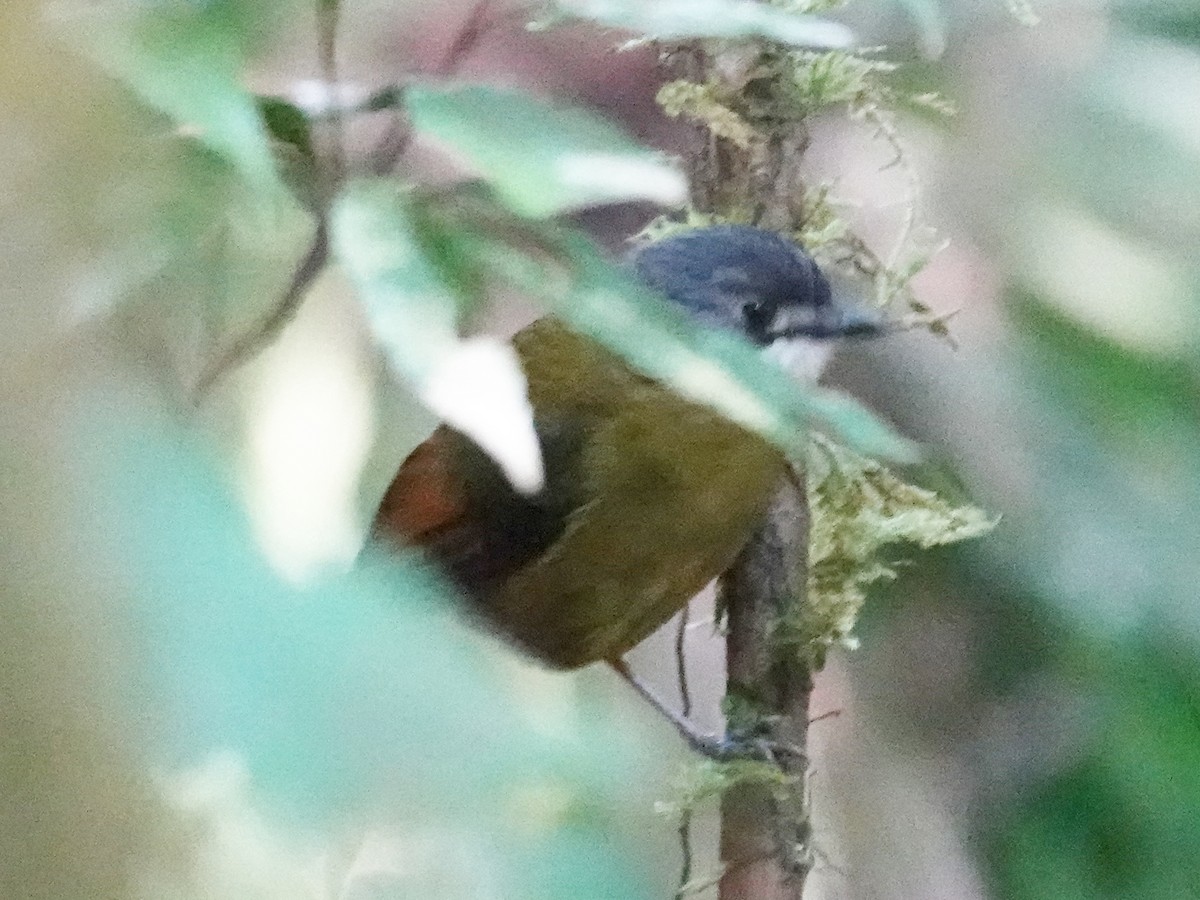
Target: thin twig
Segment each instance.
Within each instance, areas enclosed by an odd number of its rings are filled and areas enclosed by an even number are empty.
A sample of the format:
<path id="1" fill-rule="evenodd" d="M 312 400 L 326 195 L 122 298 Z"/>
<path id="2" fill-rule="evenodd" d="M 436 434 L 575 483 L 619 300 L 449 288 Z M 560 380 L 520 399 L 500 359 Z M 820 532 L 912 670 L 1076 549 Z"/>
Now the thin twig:
<path id="1" fill-rule="evenodd" d="M 255 356 L 273 341 L 295 315 L 304 299 L 311 284 L 323 269 L 329 253 L 327 218 L 320 214 L 312 244 L 298 266 L 288 287 L 277 304 L 252 328 L 239 337 L 232 345 L 219 355 L 201 372 L 194 389 L 193 396 L 195 405 L 199 405 L 222 378 Z"/>
<path id="2" fill-rule="evenodd" d="M 690 603 L 684 605 L 679 614 L 674 646 L 677 681 L 680 696 L 681 714 L 686 718 L 690 717 L 692 710 L 692 701 L 686 663 L 686 640 L 689 624 Z M 686 806 L 681 810 L 678 831 L 681 857 L 678 894 L 682 895 L 684 889 L 692 877 L 693 860 L 691 826 L 692 820 L 692 810 Z"/>
<path id="3" fill-rule="evenodd" d="M 691 841 L 691 832 L 692 812 L 689 808 L 681 810 L 678 828 L 678 834 L 681 855 L 680 870 L 677 895 L 682 896 L 692 876 L 693 862 L 693 855 Z"/>
<path id="4" fill-rule="evenodd" d="M 838 717 L 842 714 L 842 710 L 839 708 L 835 708 L 813 717 L 809 718 L 808 723 L 811 725 Z"/>
<path id="5" fill-rule="evenodd" d="M 338 0 L 316 0 L 316 22 L 318 59 L 326 89 L 332 99 L 328 121 L 331 137 L 326 163 L 319 169 L 317 191 L 317 221 L 311 244 L 298 265 L 288 286 L 279 300 L 256 325 L 237 338 L 234 343 L 201 370 L 193 390 L 193 403 L 199 406 L 222 378 L 257 355 L 271 343 L 294 317 L 307 294 L 308 289 L 324 267 L 329 254 L 328 212 L 330 204 L 346 175 L 343 136 L 343 116 L 336 59 L 339 6 Z"/>
<path id="6" fill-rule="evenodd" d="M 472 8 L 450 43 L 435 65 L 425 70 L 426 74 L 444 79 L 458 70 L 464 60 L 477 46 L 484 36 L 496 27 L 500 22 L 513 15 L 515 11 L 509 11 L 489 19 L 487 15 L 491 6 L 491 0 L 480 0 Z M 401 111 L 397 111 L 390 122 L 387 130 L 370 157 L 371 161 L 370 168 L 375 175 L 386 175 L 393 170 L 410 145 L 413 138 L 413 130 L 411 124 Z"/>
<path id="7" fill-rule="evenodd" d="M 319 63 L 326 92 L 330 101 L 330 137 L 324 197 L 328 198 L 342 181 L 345 174 L 345 148 L 340 83 L 337 62 L 337 35 L 339 20 L 339 0 L 317 0 L 317 39 Z"/>
<path id="8" fill-rule="evenodd" d="M 384 176 L 391 172 L 408 149 L 413 136 L 412 128 L 402 111 L 398 110 L 393 114 L 387 130 L 371 156 L 370 170 L 375 176 Z"/>
<path id="9" fill-rule="evenodd" d="M 499 16 L 489 22 L 486 17 L 491 5 L 490 0 L 479 0 L 472 9 L 436 66 L 429 73 L 443 77 L 455 72 L 461 67 L 462 61 L 477 45 L 484 35 L 488 33 L 504 16 Z"/>
<path id="10" fill-rule="evenodd" d="M 627 663 L 621 658 L 607 660 L 608 665 L 640 695 L 644 701 L 659 712 L 674 728 L 684 742 L 694 751 L 709 758 L 716 759 L 733 752 L 719 736 L 700 733 L 690 720 L 681 715 L 668 704 L 650 687 L 632 673 Z"/>
<path id="11" fill-rule="evenodd" d="M 684 717 L 690 717 L 692 710 L 692 701 L 686 664 L 686 638 L 689 627 L 690 603 L 684 605 L 679 615 L 674 647 L 678 690 L 680 695 L 681 713 Z"/>

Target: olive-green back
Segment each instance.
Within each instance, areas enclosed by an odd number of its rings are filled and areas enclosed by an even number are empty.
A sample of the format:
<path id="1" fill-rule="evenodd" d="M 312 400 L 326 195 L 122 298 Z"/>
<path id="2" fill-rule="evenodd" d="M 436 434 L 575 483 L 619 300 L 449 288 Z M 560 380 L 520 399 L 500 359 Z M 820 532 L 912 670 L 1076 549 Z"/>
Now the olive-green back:
<path id="1" fill-rule="evenodd" d="M 529 379 L 529 391 L 540 428 L 570 437 L 571 453 L 547 452 L 548 482 L 571 495 L 559 533 L 543 550 L 479 599 L 489 620 L 550 663 L 568 668 L 620 656 L 664 623 L 695 594 L 730 565 L 761 518 L 786 465 L 780 453 L 760 437 L 631 370 L 611 352 L 545 318 L 523 330 L 514 340 Z"/>

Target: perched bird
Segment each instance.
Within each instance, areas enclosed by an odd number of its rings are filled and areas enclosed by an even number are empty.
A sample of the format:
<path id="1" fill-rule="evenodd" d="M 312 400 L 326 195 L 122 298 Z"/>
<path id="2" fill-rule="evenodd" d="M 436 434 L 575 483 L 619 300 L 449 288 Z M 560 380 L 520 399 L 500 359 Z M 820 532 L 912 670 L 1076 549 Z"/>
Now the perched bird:
<path id="1" fill-rule="evenodd" d="M 762 437 L 633 370 L 608 350 L 547 317 L 518 332 L 513 341 L 525 371 L 546 471 L 544 489 L 529 497 L 514 490 L 494 462 L 466 437 L 444 425 L 409 455 L 385 494 L 374 524 L 375 538 L 423 547 L 453 578 L 485 624 L 551 666 L 569 668 L 606 660 L 627 674 L 620 657 L 664 623 L 709 582 L 729 567 L 760 521 L 787 466 L 784 456 Z M 839 337 L 877 333 L 877 317 L 839 305 L 813 259 L 791 241 L 775 233 L 746 226 L 722 225 L 686 231 L 643 247 L 632 259 L 633 270 L 649 287 L 706 326 L 737 332 L 798 376 L 815 380 Z"/>

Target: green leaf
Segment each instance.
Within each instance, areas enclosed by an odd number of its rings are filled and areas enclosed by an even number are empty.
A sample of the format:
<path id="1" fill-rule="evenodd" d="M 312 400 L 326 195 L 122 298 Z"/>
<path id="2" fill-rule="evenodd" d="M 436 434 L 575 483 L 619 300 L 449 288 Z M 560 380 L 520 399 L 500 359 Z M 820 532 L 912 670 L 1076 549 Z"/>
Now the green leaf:
<path id="1" fill-rule="evenodd" d="M 312 159 L 315 155 L 309 118 L 303 110 L 282 98 L 265 96 L 256 98 L 257 105 L 264 124 L 271 138 L 280 143 L 292 147 L 305 158 Z"/>
<path id="2" fill-rule="evenodd" d="M 695 38 L 759 38 L 799 47 L 831 49 L 849 47 L 854 37 L 846 26 L 824 19 L 790 12 L 747 0 L 661 0 L 651 3 L 640 0 L 556 0 L 555 9 L 565 17 L 591 20 L 607 26 L 637 31 L 651 38 L 666 40 L 679 40 Z"/>
<path id="3" fill-rule="evenodd" d="M 11 304 L 13 322 L 0 329 L 0 343 L 24 353 L 41 352 L 25 321 L 45 338 L 60 341 L 73 330 L 101 326 L 132 344 L 140 341 L 157 376 L 189 392 L 197 365 L 261 318 L 284 292 L 314 228 L 310 218 L 280 189 L 272 171 L 266 190 L 249 180 L 242 169 L 208 143 L 179 134 L 164 115 L 95 62 L 120 37 L 133 41 L 134 21 L 175 5 L 126 2 L 54 3 L 37 15 L 18 14 L 30 33 L 12 40 L 22 48 L 6 57 L 7 68 L 0 80 L 23 87 L 0 100 L 8 127 L 22 134 L 23 151 L 6 153 L 3 164 L 12 187 L 6 195 L 9 224 L 24 233 L 36 222 L 37 240 L 10 241 L 6 263 L 13 296 L 45 296 L 45 301 Z M 253 30 L 249 12 L 246 22 L 229 17 L 223 26 L 234 38 L 230 55 L 241 57 Z M 18 284 L 28 278 L 33 294 Z"/>
<path id="4" fill-rule="evenodd" d="M 609 263 L 588 240 L 576 235 L 567 235 L 567 245 L 577 267 L 574 288 L 567 297 L 544 296 L 551 309 L 575 327 L 623 356 L 634 367 L 671 385 L 685 397 L 711 406 L 734 421 L 763 435 L 791 456 L 797 456 L 808 428 L 828 429 L 864 453 L 900 460 L 915 460 L 917 449 L 850 396 L 799 382 L 768 362 L 746 342 L 733 335 L 696 326 L 682 312 L 666 304 L 626 272 Z"/>
<path id="5" fill-rule="evenodd" d="M 429 226 L 454 256 L 474 260 L 471 265 L 516 287 L 581 332 L 619 354 L 634 368 L 671 385 L 685 397 L 709 405 L 739 423 L 759 433 L 793 456 L 802 455 L 807 428 L 827 429 L 861 452 L 902 460 L 914 460 L 918 450 L 854 400 L 842 394 L 795 381 L 736 336 L 696 326 L 686 314 L 655 295 L 628 272 L 605 259 L 591 241 L 569 230 L 514 219 L 478 192 L 424 197 L 422 201 Z"/>
<path id="6" fill-rule="evenodd" d="M 421 864 L 381 872 L 392 896 L 477 897 L 486 890 L 534 899 L 642 897 L 612 811 L 629 788 L 637 750 L 605 710 L 569 703 L 549 730 L 523 725 L 538 715 L 528 693 L 511 689 L 515 663 L 485 646 L 454 614 L 450 590 L 414 557 L 369 557 L 353 570 L 298 591 L 266 566 L 235 497 L 176 423 L 138 408 L 146 390 L 108 386 L 73 397 L 71 418 L 45 430 L 60 442 L 6 435 L 0 459 L 22 478 L 0 485 L 4 500 L 37 492 L 29 484 L 50 484 L 60 528 L 22 533 L 26 516 L 4 521 L 6 562 L 18 561 L 22 593 L 10 565 L 3 574 L 20 636 L 41 616 L 46 634 L 78 643 L 81 671 L 95 678 L 107 705 L 128 712 L 96 727 L 136 722 L 119 736 L 155 804 L 179 798 L 189 822 L 216 820 L 233 799 L 221 771 L 240 772 L 238 793 L 251 827 L 238 830 L 238 858 L 255 874 L 269 870 L 267 847 L 301 841 L 313 856 L 324 848 L 346 850 L 347 826 L 376 831 L 392 842 L 416 841 Z M 121 636 L 122 658 L 112 666 L 98 654 L 95 631 Z M 120 571 L 120 583 L 96 577 L 97 571 Z M 146 866 L 156 858 L 127 857 Z"/>
<path id="7" fill-rule="evenodd" d="M 85 49 L 102 66 L 128 86 L 144 102 L 172 118 L 182 135 L 198 140 L 232 162 L 249 183 L 273 191 L 281 188 L 268 138 L 254 98 L 242 85 L 239 77 L 254 44 L 274 15 L 293 4 L 279 0 L 267 5 L 235 0 L 194 3 L 172 0 L 144 2 L 75 4 L 56 7 L 57 22 L 63 34 Z"/>
<path id="8" fill-rule="evenodd" d="M 355 183 L 336 201 L 332 218 L 332 244 L 336 256 L 358 288 L 372 328 L 397 372 L 411 382 L 420 399 L 444 420 L 473 438 L 502 468 L 518 490 L 535 491 L 541 487 L 543 470 L 524 378 L 514 350 L 507 344 L 487 337 L 460 340 L 458 324 L 462 282 L 461 272 L 447 267 L 442 235 L 430 235 L 412 206 L 412 194 L 380 181 Z"/>
<path id="9" fill-rule="evenodd" d="M 421 85 L 408 90 L 408 107 L 416 129 L 432 135 L 452 148 L 482 175 L 513 210 L 523 215 L 542 217 L 592 205 L 633 200 L 649 200 L 666 205 L 681 205 L 686 197 L 686 182 L 681 172 L 660 154 L 641 147 L 612 123 L 582 110 L 559 107 L 516 90 L 479 85 L 444 87 Z"/>
<path id="10" fill-rule="evenodd" d="M 258 109 L 271 140 L 271 147 L 281 178 L 304 207 L 315 213 L 319 211 L 322 199 L 321 170 L 313 140 L 311 119 L 303 110 L 281 97 L 256 97 Z"/>
<path id="11" fill-rule="evenodd" d="M 1200 692 L 1200 676 L 1191 635 L 1173 622 L 1144 627 L 1117 640 L 1072 635 L 1070 645 L 1055 644 L 1037 658 L 1038 665 L 1056 665 L 1056 671 L 1024 672 L 1025 682 L 1083 686 L 1080 692 L 1050 709 L 1070 741 L 1071 755 L 1049 759 L 1032 754 L 1016 779 L 1017 802 L 995 803 L 980 832 L 981 846 L 992 865 L 999 895 L 1020 900 L 1048 897 L 1088 900 L 1111 897 L 1170 898 L 1191 896 L 1200 877 L 1200 831 L 1194 813 L 1200 792 L 1200 730 L 1195 713 Z M 1146 848 L 1154 848 L 1152 862 L 1145 859 Z M 1042 737 L 1029 735 L 1039 746 Z"/>
<path id="12" fill-rule="evenodd" d="M 1153 613 L 1179 621 L 1194 632 L 1200 619 L 1193 599 L 1197 568 L 1194 549 L 1200 542 L 1200 429 L 1194 412 L 1199 380 L 1192 360 L 1129 350 L 1062 315 L 1054 305 L 1032 293 L 1018 293 L 1009 307 L 1018 338 L 1005 346 L 1014 356 L 1007 364 L 1020 375 L 1011 379 L 1013 406 L 1022 416 L 1014 451 L 1030 461 L 1021 490 L 1004 490 L 1005 514 L 1004 540 L 986 543 L 1000 573 L 1061 608 L 1079 626 L 1114 640 L 1123 639 L 1134 625 Z"/>

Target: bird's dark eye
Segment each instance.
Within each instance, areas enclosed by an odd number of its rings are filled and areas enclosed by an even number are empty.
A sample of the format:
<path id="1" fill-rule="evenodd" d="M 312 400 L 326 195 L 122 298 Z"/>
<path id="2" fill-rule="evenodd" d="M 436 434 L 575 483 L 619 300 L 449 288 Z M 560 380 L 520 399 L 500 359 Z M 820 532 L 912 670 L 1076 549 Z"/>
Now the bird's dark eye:
<path id="1" fill-rule="evenodd" d="M 764 338 L 772 318 L 772 311 L 760 300 L 746 301 L 742 306 L 742 314 L 746 330 L 751 337 Z"/>

